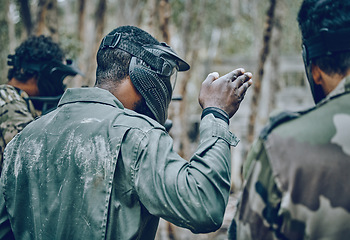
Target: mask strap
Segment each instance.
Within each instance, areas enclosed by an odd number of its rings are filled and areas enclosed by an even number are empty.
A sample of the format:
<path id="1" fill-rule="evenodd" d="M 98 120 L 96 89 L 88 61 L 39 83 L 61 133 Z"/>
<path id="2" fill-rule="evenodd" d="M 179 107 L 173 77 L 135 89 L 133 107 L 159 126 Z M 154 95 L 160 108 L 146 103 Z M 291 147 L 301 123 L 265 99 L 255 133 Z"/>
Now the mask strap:
<path id="1" fill-rule="evenodd" d="M 311 61 L 308 57 L 308 53 L 306 48 L 304 44 L 303 46 L 302 55 L 305 68 L 306 75 L 309 83 L 310 88 L 315 104 L 319 103 L 325 96 L 324 92 L 321 86 L 316 84 L 315 83 L 312 74 L 312 68 Z"/>
<path id="2" fill-rule="evenodd" d="M 328 30 L 327 28 L 322 28 L 316 36 L 303 40 L 304 47 L 307 53 L 306 55 L 308 61 L 316 57 L 331 55 L 334 53 L 344 51 L 350 51 L 350 28 L 342 29 L 335 31 Z"/>
<path id="3" fill-rule="evenodd" d="M 138 44 L 135 42 L 127 41 L 123 41 L 124 38 L 122 34 L 117 32 L 113 34 L 105 36 L 103 39 L 99 49 L 110 48 L 117 48 L 127 52 L 132 55 L 137 57 L 143 60 L 144 61 L 153 68 L 158 70 L 161 71 L 163 67 L 164 63 L 163 59 L 155 56 L 151 53 L 142 47 L 142 45 Z"/>

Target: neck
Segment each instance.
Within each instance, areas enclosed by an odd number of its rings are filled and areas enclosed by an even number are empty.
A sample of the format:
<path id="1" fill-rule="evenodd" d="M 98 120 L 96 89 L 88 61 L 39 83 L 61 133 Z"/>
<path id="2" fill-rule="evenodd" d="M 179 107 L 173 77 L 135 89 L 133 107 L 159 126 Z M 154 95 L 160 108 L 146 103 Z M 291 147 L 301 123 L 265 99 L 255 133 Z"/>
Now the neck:
<path id="1" fill-rule="evenodd" d="M 321 86 L 326 96 L 335 89 L 338 85 L 345 77 L 350 75 L 350 70 L 346 72 L 348 73 L 346 74 L 340 74 L 336 73 L 330 75 L 321 70 L 319 66 L 315 65 L 312 65 L 312 74 L 315 84 Z"/>
<path id="2" fill-rule="evenodd" d="M 29 79 L 25 82 L 22 82 L 16 79 L 17 78 L 13 78 L 7 83 L 12 86 L 20 89 L 24 91 L 30 96 L 38 96 L 39 94 L 39 90 L 37 86 L 37 82 L 36 78 L 33 77 Z"/>
<path id="3" fill-rule="evenodd" d="M 99 87 L 109 91 L 110 92 L 122 103 L 124 107 L 133 110 L 135 110 L 136 104 L 141 100 L 141 96 L 132 83 L 130 77 L 128 76 L 123 79 L 116 82 L 107 81 L 101 84 L 98 84 L 97 87 Z"/>

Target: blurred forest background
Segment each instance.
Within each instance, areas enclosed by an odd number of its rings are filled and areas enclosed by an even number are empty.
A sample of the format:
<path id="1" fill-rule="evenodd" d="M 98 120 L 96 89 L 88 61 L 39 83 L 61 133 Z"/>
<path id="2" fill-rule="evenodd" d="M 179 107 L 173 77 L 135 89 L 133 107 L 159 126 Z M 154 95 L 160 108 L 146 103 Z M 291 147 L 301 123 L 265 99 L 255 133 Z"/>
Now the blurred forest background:
<path id="1" fill-rule="evenodd" d="M 96 59 L 96 52 L 102 38 L 116 27 L 123 25 L 135 25 L 149 32 L 159 40 L 167 42 L 182 57 L 192 66 L 189 72 L 179 73 L 174 95 L 179 100 L 171 102 L 169 118 L 174 122 L 170 133 L 174 139 L 174 147 L 184 158 L 189 159 L 198 144 L 199 124 L 201 111 L 197 99 L 201 83 L 210 72 L 216 71 L 223 75 L 240 66 L 253 73 L 254 86 L 249 89 L 239 111 L 231 120 L 230 128 L 241 140 L 240 144 L 232 150 L 232 192 L 222 228 L 215 233 L 195 235 L 186 230 L 180 229 L 162 220 L 156 239 L 184 240 L 189 239 L 226 239 L 227 228 L 233 216 L 236 197 L 242 184 L 240 173 L 243 161 L 252 142 L 268 119 L 270 114 L 281 109 L 300 110 L 313 104 L 306 82 L 301 55 L 301 40 L 296 18 L 301 0 L 88 0 L 2 0 L 0 7 L 0 36 L 1 40 L 0 53 L 0 83 L 7 83 L 7 54 L 13 54 L 16 47 L 30 35 L 50 35 L 65 50 L 67 58 L 71 58 L 86 76 L 69 79 L 67 83 L 68 87 L 93 86 L 95 81 Z"/>

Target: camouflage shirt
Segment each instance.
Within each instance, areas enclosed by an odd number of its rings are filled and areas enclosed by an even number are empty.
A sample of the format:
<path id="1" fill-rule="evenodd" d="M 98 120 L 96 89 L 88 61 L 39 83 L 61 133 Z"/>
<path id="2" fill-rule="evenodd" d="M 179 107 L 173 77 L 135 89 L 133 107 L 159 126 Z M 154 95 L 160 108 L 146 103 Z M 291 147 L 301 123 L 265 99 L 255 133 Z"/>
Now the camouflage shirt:
<path id="1" fill-rule="evenodd" d="M 28 95 L 23 91 L 19 91 L 11 85 L 3 84 L 5 85 L 0 85 L 0 150 L 1 154 L 0 159 L 0 172 L 1 170 L 4 149 L 8 143 L 15 135 L 19 132 L 30 122 L 36 117 L 36 113 L 34 107 L 30 101 L 27 102 L 24 98 L 28 98 Z"/>
<path id="2" fill-rule="evenodd" d="M 341 82 L 325 99 L 313 108 L 303 112 L 295 113 L 284 113 L 271 119 L 270 123 L 262 132 L 259 138 L 253 145 L 245 164 L 243 173 L 245 181 L 235 217 L 229 230 L 229 239 L 331 239 L 350 239 L 350 187 L 349 180 L 350 158 L 350 78 L 348 77 Z"/>

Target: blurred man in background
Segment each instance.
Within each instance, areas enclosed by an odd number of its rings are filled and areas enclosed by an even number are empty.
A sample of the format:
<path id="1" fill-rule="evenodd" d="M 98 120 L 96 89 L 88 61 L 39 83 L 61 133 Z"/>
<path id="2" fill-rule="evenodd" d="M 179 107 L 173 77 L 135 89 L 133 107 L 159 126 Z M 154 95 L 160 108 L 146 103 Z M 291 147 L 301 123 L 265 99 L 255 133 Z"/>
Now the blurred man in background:
<path id="1" fill-rule="evenodd" d="M 191 67 L 183 60 L 165 43 L 160 43 L 150 35 L 137 27 L 124 26 L 115 29 L 102 40 L 97 56 L 96 87 L 68 89 L 62 97 L 56 109 L 30 124 L 13 139 L 5 150 L 3 171 L 0 188 L 0 237 L 13 237 L 20 239 L 154 239 L 160 217 L 177 225 L 198 233 L 215 231 L 221 226 L 230 191 L 230 169 L 231 161 L 230 146 L 238 143 L 236 136 L 229 131 L 229 118 L 235 114 L 251 82 L 252 73 L 245 73 L 243 69 L 237 69 L 222 77 L 215 73 L 209 75 L 202 85 L 199 101 L 203 109 L 200 131 L 201 140 L 197 150 L 189 162 L 182 158 L 172 148 L 173 141 L 164 127 L 177 71 L 186 71 Z"/>
<path id="2" fill-rule="evenodd" d="M 299 11 L 298 19 L 303 41 L 303 56 L 307 75 L 316 106 L 303 112 L 286 112 L 271 118 L 269 123 L 261 133 L 248 155 L 243 172 L 245 183 L 236 214 L 229 231 L 229 239 L 329 239 L 336 240 L 350 239 L 350 187 L 349 180 L 350 156 L 350 0 L 304 0 Z"/>
<path id="3" fill-rule="evenodd" d="M 3 152 L 9 141 L 29 123 L 34 120 L 37 116 L 44 114 L 57 105 L 59 98 L 63 93 L 65 88 L 63 82 L 64 78 L 69 75 L 74 76 L 78 72 L 70 66 L 62 63 L 66 61 L 63 50 L 50 37 L 40 36 L 32 36 L 22 43 L 16 50 L 14 55 L 9 55 L 9 59 L 8 63 L 11 67 L 8 72 L 8 80 L 7 84 L 0 85 L 0 172 L 2 167 Z"/>

